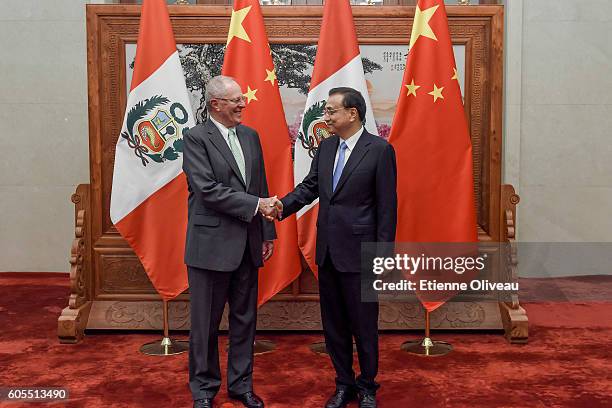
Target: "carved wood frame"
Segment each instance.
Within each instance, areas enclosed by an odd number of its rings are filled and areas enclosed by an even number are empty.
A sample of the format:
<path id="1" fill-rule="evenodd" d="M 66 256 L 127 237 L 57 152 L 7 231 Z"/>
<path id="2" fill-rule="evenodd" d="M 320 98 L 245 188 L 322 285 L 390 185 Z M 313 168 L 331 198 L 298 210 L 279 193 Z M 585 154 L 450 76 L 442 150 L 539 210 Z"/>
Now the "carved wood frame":
<path id="1" fill-rule="evenodd" d="M 161 326 L 161 318 L 141 316 L 147 314 L 146 310 L 158 310 L 158 298 L 134 254 L 112 225 L 109 216 L 110 195 L 115 144 L 120 131 L 126 103 L 125 80 L 125 44 L 137 42 L 140 7 L 133 5 L 87 5 L 87 30 L 89 103 L 90 187 L 85 194 L 89 201 L 88 213 L 80 222 L 87 222 L 87 247 L 83 250 L 86 254 L 87 288 L 89 323 L 87 316 L 81 320 L 80 328 L 151 328 Z M 466 46 L 465 107 L 473 141 L 476 202 L 480 240 L 497 242 L 505 238 L 505 218 L 501 217 L 501 191 L 503 51 L 503 6 L 447 6 L 452 42 Z M 302 278 L 260 308 L 259 328 L 284 329 L 319 329 L 317 293 L 301 291 Z M 383 7 L 353 6 L 353 13 L 360 44 L 408 44 L 414 10 L 413 6 Z M 229 23 L 230 6 L 168 6 L 177 43 L 225 43 Z M 317 43 L 323 10 L 321 6 L 263 7 L 267 32 L 272 43 Z M 402 328 L 421 326 L 420 305 L 381 305 L 381 328 Z M 477 321 L 451 322 L 447 318 L 454 313 L 440 312 L 440 319 L 433 318 L 432 327 L 500 327 L 496 304 L 475 313 L 489 316 Z M 109 322 L 108 317 L 120 312 L 125 305 L 131 305 L 133 313 L 141 317 L 126 324 Z M 171 328 L 184 328 L 187 323 L 183 315 L 171 320 Z M 446 309 L 463 308 L 466 315 L 476 315 L 467 308 L 477 306 L 448 304 Z M 186 302 L 189 295 L 183 294 L 176 300 Z"/>

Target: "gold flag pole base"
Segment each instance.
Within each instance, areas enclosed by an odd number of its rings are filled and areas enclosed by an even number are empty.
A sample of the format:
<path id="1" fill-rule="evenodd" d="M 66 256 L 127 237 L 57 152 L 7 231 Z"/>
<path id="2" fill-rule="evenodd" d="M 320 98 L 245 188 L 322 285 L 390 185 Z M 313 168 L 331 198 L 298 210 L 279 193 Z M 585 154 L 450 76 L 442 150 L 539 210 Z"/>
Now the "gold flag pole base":
<path id="1" fill-rule="evenodd" d="M 140 352 L 146 355 L 161 356 L 167 356 L 180 354 L 189 351 L 189 341 L 183 341 L 173 340 L 168 337 L 164 337 L 161 341 L 156 341 L 145 344 L 140 347 Z"/>
<path id="2" fill-rule="evenodd" d="M 273 341 L 264 339 L 262 340 L 255 340 L 254 345 L 254 355 L 260 355 L 272 352 L 276 349 L 276 345 Z"/>
<path id="3" fill-rule="evenodd" d="M 260 355 L 272 352 L 276 349 L 276 345 L 272 340 L 255 340 L 254 344 L 253 355 Z M 225 348 L 226 351 L 229 351 L 229 342 L 227 342 Z"/>
<path id="4" fill-rule="evenodd" d="M 165 299 L 163 302 L 163 325 L 164 335 L 162 341 L 156 341 L 144 344 L 140 349 L 140 352 L 146 355 L 159 356 L 167 356 L 180 354 L 189 350 L 189 341 L 184 341 L 172 340 L 169 336 L 168 305 L 168 303 Z"/>
<path id="5" fill-rule="evenodd" d="M 309 347 L 312 352 L 316 354 L 325 355 L 329 354 L 328 353 L 326 347 L 324 340 L 323 342 L 318 342 L 312 343 Z M 356 345 L 357 344 L 353 343 L 353 353 L 357 353 Z"/>
<path id="6" fill-rule="evenodd" d="M 407 341 L 402 344 L 400 348 L 404 351 L 414 354 L 422 356 L 442 356 L 447 354 L 451 352 L 453 348 L 451 344 L 441 341 L 432 341 L 429 337 L 425 337 L 422 341 Z"/>
<path id="7" fill-rule="evenodd" d="M 449 354 L 453 349 L 452 345 L 446 342 L 440 341 L 432 341 L 430 337 L 430 312 L 426 309 L 425 320 L 425 338 L 421 341 L 406 341 L 400 346 L 401 350 L 408 352 L 415 355 L 432 357 L 435 356 L 443 356 Z"/>

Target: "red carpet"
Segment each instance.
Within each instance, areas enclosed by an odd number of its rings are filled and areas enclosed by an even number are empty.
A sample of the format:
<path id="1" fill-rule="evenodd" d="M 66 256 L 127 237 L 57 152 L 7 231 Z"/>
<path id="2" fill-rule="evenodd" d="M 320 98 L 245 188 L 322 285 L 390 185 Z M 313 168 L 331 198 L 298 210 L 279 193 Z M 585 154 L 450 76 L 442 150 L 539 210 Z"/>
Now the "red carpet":
<path id="1" fill-rule="evenodd" d="M 383 384 L 378 395 L 379 407 L 612 407 L 612 302 L 566 303 L 529 303 L 525 305 L 530 319 L 530 343 L 522 346 L 507 344 L 500 334 L 441 333 L 434 338 L 451 342 L 456 349 L 446 357 L 423 359 L 398 351 L 403 340 L 417 338 L 417 333 L 381 335 L 379 383 Z M 133 407 L 191 407 L 191 402 L 187 382 L 187 355 L 166 358 L 148 357 L 137 352 L 140 345 L 158 338 L 156 334 L 90 334 L 78 345 L 59 345 L 56 336 L 56 320 L 62 308 L 67 305 L 68 275 L 2 273 L 0 280 L 0 387 L 15 386 L 68 387 L 70 394 L 70 401 L 51 404 L 0 402 L 0 406 Z M 333 388 L 333 371 L 327 357 L 311 354 L 307 345 L 322 338 L 319 334 L 267 334 L 261 337 L 276 341 L 278 348 L 276 352 L 256 357 L 254 378 L 256 391 L 271 408 L 292 407 L 321 407 Z M 603 291 L 600 281 L 578 278 L 584 291 Z M 230 402 L 223 388 L 215 400 L 221 408 L 239 407 Z M 187 335 L 182 333 L 173 337 L 186 340 Z M 538 281 L 530 287 L 536 288 L 545 282 Z M 609 279 L 604 286 L 609 289 Z"/>

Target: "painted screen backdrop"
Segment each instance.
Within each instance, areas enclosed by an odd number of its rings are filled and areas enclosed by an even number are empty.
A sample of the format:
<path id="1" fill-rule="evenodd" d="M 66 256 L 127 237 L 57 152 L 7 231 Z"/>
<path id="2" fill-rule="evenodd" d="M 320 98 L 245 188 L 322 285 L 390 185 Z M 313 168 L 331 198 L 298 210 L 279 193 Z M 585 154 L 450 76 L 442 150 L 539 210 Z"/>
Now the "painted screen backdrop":
<path id="1" fill-rule="evenodd" d="M 385 139 L 389 137 L 400 87 L 402 83 L 407 57 L 407 45 L 378 45 L 363 45 L 359 47 L 364 64 L 365 78 L 379 135 Z M 204 120 L 204 92 L 206 80 L 220 73 L 223 60 L 224 44 L 179 44 L 177 46 L 185 75 L 190 101 L 198 123 Z M 282 101 L 292 143 L 295 143 L 301 122 L 314 63 L 314 56 L 316 52 L 316 45 L 308 44 L 294 45 L 288 47 L 303 47 L 300 51 L 309 50 L 302 56 L 303 68 L 298 75 L 302 82 L 295 81 L 300 85 L 292 88 L 282 84 L 278 66 L 277 71 Z M 455 55 L 462 95 L 464 91 L 465 71 L 465 45 L 454 45 L 453 50 Z M 125 89 L 128 94 L 132 75 L 136 44 L 127 44 L 125 49 L 126 79 Z M 272 51 L 281 55 L 295 54 L 294 50 L 284 49 L 285 45 L 272 43 Z M 287 66 L 295 66 L 299 64 L 288 63 Z M 292 78 L 296 78 L 296 72 L 292 72 Z"/>
<path id="2" fill-rule="evenodd" d="M 407 54 L 407 45 L 360 45 L 360 52 L 363 59 L 373 62 L 377 67 L 365 73 L 369 93 L 379 133 L 382 137 L 388 137 L 403 76 Z M 194 84 L 193 78 L 211 77 L 218 73 L 214 67 L 204 67 L 191 60 L 190 48 L 211 46 L 209 53 L 215 54 L 213 60 L 223 61 L 223 46 L 218 44 L 202 45 L 179 44 L 178 47 L 184 71 L 191 80 L 187 80 L 193 109 L 196 115 L 201 122 L 204 89 L 205 83 Z M 286 118 L 293 141 L 297 134 L 306 101 L 306 93 L 294 88 L 281 84 L 280 91 Z M 465 66 L 465 45 L 454 45 L 453 48 L 458 69 L 460 86 L 463 94 L 464 90 Z M 136 44 L 126 44 L 125 54 L 126 74 L 126 94 L 131 83 L 132 69 L 136 48 Z M 315 58 L 302 72 L 304 81 L 301 87 L 307 90 Z M 285 45 L 279 44 L 272 44 L 273 51 L 280 53 Z M 316 45 L 308 44 L 314 56 Z"/>

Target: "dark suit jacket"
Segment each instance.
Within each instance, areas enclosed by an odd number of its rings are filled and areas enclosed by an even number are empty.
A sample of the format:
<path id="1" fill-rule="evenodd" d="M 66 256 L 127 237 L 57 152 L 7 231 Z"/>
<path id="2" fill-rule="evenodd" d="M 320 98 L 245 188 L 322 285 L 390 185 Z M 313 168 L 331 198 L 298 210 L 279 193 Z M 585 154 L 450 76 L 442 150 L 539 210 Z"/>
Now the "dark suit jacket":
<path id="1" fill-rule="evenodd" d="M 336 269 L 342 272 L 357 272 L 361 271 L 360 256 L 362 242 L 393 242 L 395 238 L 397 214 L 397 204 L 396 183 L 397 175 L 394 148 L 383 139 L 373 135 L 364 130 L 346 163 L 336 189 L 332 194 L 332 179 L 335 157 L 339 143 L 339 136 L 332 136 L 321 143 L 313 159 L 309 173 L 295 189 L 281 200 L 283 204 L 283 216 L 287 216 L 296 212 L 319 197 L 319 210 L 317 224 L 316 262 L 319 266 L 323 264 L 327 250 Z"/>
<path id="2" fill-rule="evenodd" d="M 257 267 L 263 266 L 262 253 L 262 241 L 275 239 L 276 235 L 273 223 L 266 222 L 259 213 L 255 215 L 258 198 L 269 196 L 261 145 L 258 134 L 254 129 L 241 125 L 236 126 L 236 133 L 241 145 L 245 159 L 246 181 L 242 179 L 235 159 L 227 143 L 213 122 L 209 120 L 203 124 L 198 125 L 188 131 L 184 138 L 184 150 L 183 169 L 187 177 L 189 189 L 188 208 L 188 222 L 184 262 L 189 266 L 218 271 L 233 271 L 239 266 L 248 241 L 253 264 Z"/>

